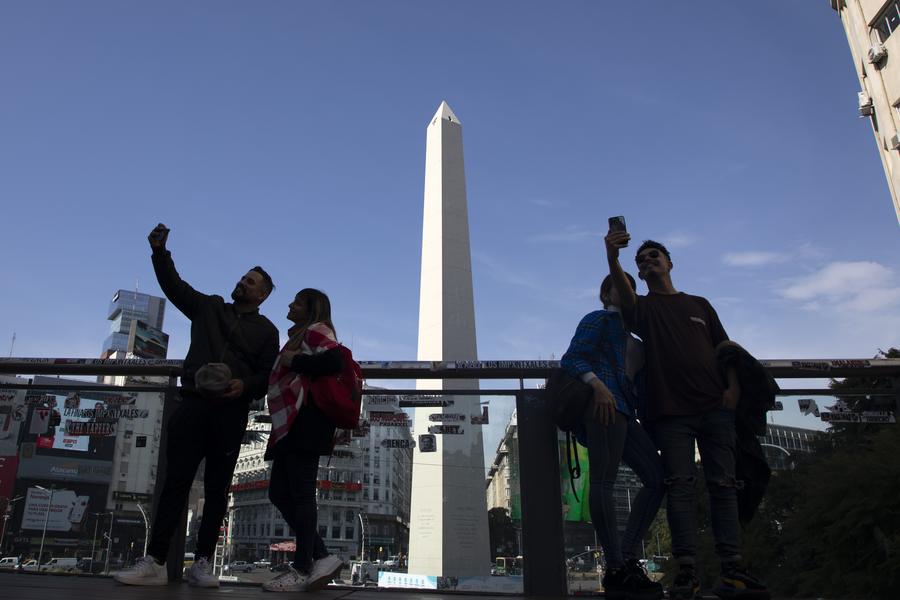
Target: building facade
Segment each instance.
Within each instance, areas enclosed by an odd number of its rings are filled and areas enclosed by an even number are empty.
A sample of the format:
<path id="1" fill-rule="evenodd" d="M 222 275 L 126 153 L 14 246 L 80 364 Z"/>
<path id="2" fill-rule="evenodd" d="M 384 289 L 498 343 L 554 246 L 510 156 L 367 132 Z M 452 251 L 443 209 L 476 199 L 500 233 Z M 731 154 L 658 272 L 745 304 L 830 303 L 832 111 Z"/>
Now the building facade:
<path id="1" fill-rule="evenodd" d="M 156 330 L 162 330 L 165 311 L 166 299 L 138 292 L 119 289 L 114 295 L 109 306 L 107 319 L 110 323 L 110 331 L 103 343 L 101 357 L 106 358 L 116 351 L 124 352 L 129 350 L 128 343 L 133 320 L 142 321 Z"/>
<path id="2" fill-rule="evenodd" d="M 859 115 L 870 119 L 877 148 L 880 155 L 897 217 L 900 222 L 900 134 L 900 34 L 894 35 L 900 27 L 900 0 L 830 0 L 831 7 L 838 12 L 847 37 L 860 88 L 858 99 Z"/>
<path id="3" fill-rule="evenodd" d="M 329 551 L 347 561 L 363 554 L 373 560 L 407 552 L 412 462 L 411 436 L 406 415 L 398 410 L 396 397 L 365 395 L 363 403 L 362 424 L 359 429 L 339 437 L 333 455 L 321 458 L 317 483 L 318 531 Z M 267 558 L 275 563 L 290 559 L 293 549 L 294 533 L 268 499 L 268 484 L 272 463 L 264 461 L 268 424 L 253 423 L 247 428 L 261 432 L 258 436 L 251 436 L 241 450 L 232 484 L 226 556 L 231 560 L 256 560 Z M 396 424 L 386 425 L 377 420 L 373 424 L 371 412 L 403 414 Z"/>
<path id="4" fill-rule="evenodd" d="M 824 433 L 820 431 L 783 425 L 778 425 L 770 423 L 767 427 L 766 435 L 759 438 L 770 467 L 774 470 L 783 470 L 791 468 L 798 453 L 810 453 L 815 451 L 814 442 Z"/>

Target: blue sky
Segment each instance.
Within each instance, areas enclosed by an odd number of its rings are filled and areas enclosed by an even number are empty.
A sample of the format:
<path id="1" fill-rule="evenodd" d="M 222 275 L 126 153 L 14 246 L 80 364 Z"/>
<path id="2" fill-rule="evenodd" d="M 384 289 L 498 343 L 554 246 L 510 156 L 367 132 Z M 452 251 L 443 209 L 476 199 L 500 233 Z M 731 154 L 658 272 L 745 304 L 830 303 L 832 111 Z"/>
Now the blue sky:
<path id="1" fill-rule="evenodd" d="M 282 329 L 290 296 L 304 286 L 320 287 L 332 296 L 338 333 L 361 360 L 413 360 L 416 348 L 425 128 L 441 100 L 447 100 L 464 125 L 479 354 L 483 359 L 531 359 L 561 356 L 580 317 L 597 306 L 596 289 L 606 270 L 602 242 L 608 215 L 624 214 L 634 238 L 659 238 L 673 251 L 675 287 L 711 299 L 731 337 L 762 358 L 867 357 L 900 341 L 900 260 L 898 226 L 868 122 L 856 118 L 856 80 L 839 17 L 823 2 L 772 0 L 748 3 L 708 1 L 674 3 L 550 2 L 191 2 L 6 2 L 0 5 L 0 191 L 4 224 L 0 244 L 6 275 L 0 302 L 0 341 L 5 355 L 14 330 L 17 356 L 97 356 L 108 329 L 104 310 L 118 287 L 158 293 L 145 236 L 158 220 L 171 226 L 170 247 L 182 275 L 200 290 L 226 295 L 248 266 L 263 264 L 279 286 L 262 310 Z M 189 323 L 172 309 L 165 318 L 175 358 L 187 351 Z M 813 427 L 792 409 L 777 418 Z"/>

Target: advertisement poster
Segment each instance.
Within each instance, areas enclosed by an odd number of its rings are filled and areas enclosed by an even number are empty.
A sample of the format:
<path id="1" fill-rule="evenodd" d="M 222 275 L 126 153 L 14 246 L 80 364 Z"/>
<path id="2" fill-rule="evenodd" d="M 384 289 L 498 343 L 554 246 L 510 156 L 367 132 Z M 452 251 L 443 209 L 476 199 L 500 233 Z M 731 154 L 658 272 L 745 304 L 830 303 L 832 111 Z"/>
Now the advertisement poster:
<path id="1" fill-rule="evenodd" d="M 26 496 L 21 529 L 43 530 L 46 522 L 47 531 L 62 532 L 69 532 L 73 530 L 80 530 L 88 510 L 90 499 L 89 495 L 79 495 L 71 489 L 56 489 L 52 491 L 52 503 L 50 499 L 51 495 L 50 490 L 42 490 L 35 487 L 28 487 Z M 48 516 L 48 503 L 50 506 Z"/>
<path id="2" fill-rule="evenodd" d="M 580 477 L 574 482 L 578 495 L 577 501 L 572 490 L 568 465 L 566 458 L 566 444 L 563 439 L 559 444 L 561 487 L 564 517 L 565 521 L 586 522 L 591 522 L 588 502 L 590 472 L 587 449 L 573 441 L 573 445 L 577 452 L 581 471 Z"/>
<path id="3" fill-rule="evenodd" d="M 131 326 L 128 344 L 128 351 L 134 354 L 135 357 L 149 359 L 166 359 L 169 336 L 160 330 L 155 328 L 140 320 L 133 320 Z"/>
<path id="4" fill-rule="evenodd" d="M 55 429 L 44 436 L 38 438 L 38 447 L 43 448 L 51 448 L 57 450 L 68 450 L 80 452 L 88 452 L 90 445 L 90 437 L 83 435 L 71 435 L 66 432 L 77 431 L 78 423 L 87 423 L 91 418 L 79 416 L 74 416 L 87 409 L 103 409 L 103 402 L 91 399 L 82 398 L 77 392 L 72 392 L 65 396 L 56 396 L 56 400 L 60 415 L 60 423 Z M 36 409 L 32 422 L 43 409 Z"/>
<path id="5" fill-rule="evenodd" d="M 25 418 L 26 411 L 25 402 L 25 390 L 6 389 L 0 388 L 0 457 L 7 456 L 15 456 L 17 452 L 18 442 L 21 425 Z"/>

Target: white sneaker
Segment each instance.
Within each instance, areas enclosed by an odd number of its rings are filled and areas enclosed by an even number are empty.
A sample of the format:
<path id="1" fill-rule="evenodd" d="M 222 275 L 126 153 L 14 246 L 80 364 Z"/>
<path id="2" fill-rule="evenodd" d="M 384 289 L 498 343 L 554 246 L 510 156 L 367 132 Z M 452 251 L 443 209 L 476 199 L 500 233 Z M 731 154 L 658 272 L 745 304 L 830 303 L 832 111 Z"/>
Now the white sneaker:
<path id="1" fill-rule="evenodd" d="M 150 556 L 145 556 L 138 559 L 132 568 L 119 572 L 114 575 L 114 580 L 120 583 L 128 585 L 153 586 L 163 586 L 168 584 L 168 574 L 165 565 L 160 565 Z"/>
<path id="2" fill-rule="evenodd" d="M 313 591 L 321 589 L 327 586 L 340 572 L 344 566 L 342 560 L 333 554 L 315 561 L 306 585 L 308 591 Z"/>
<path id="3" fill-rule="evenodd" d="M 271 592 L 300 592 L 307 591 L 307 582 L 310 576 L 296 571 L 293 567 L 289 566 L 287 571 L 273 579 L 263 584 L 263 590 Z"/>
<path id="4" fill-rule="evenodd" d="M 215 588 L 219 587 L 219 580 L 212 572 L 212 568 L 206 557 L 200 557 L 187 569 L 186 576 L 188 584 L 196 587 Z"/>

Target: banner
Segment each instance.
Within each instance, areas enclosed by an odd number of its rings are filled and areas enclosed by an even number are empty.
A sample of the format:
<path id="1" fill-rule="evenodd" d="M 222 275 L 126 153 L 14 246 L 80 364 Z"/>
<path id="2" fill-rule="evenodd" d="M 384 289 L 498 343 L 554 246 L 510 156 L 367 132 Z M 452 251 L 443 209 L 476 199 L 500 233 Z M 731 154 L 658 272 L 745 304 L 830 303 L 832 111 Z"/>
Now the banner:
<path id="1" fill-rule="evenodd" d="M 0 389 L 0 457 L 7 456 L 15 456 L 17 453 L 19 437 L 21 426 L 25 419 L 26 410 L 25 403 L 25 390 Z"/>
<path id="2" fill-rule="evenodd" d="M 127 348 L 135 357 L 147 359 L 166 359 L 169 338 L 168 334 L 147 324 L 143 321 L 137 320 L 133 320 L 130 327 L 128 346 Z"/>
<path id="3" fill-rule="evenodd" d="M 87 495 L 79 496 L 74 491 L 67 489 L 58 489 L 52 490 L 52 503 L 51 499 L 51 491 L 39 489 L 35 487 L 29 487 L 27 491 L 21 529 L 43 530 L 45 523 L 47 531 L 68 532 L 73 529 L 73 524 L 80 524 L 84 519 L 90 499 Z"/>
<path id="4" fill-rule="evenodd" d="M 12 498 L 13 496 L 16 478 L 18 463 L 18 457 L 14 456 L 0 456 L 0 498 Z"/>

